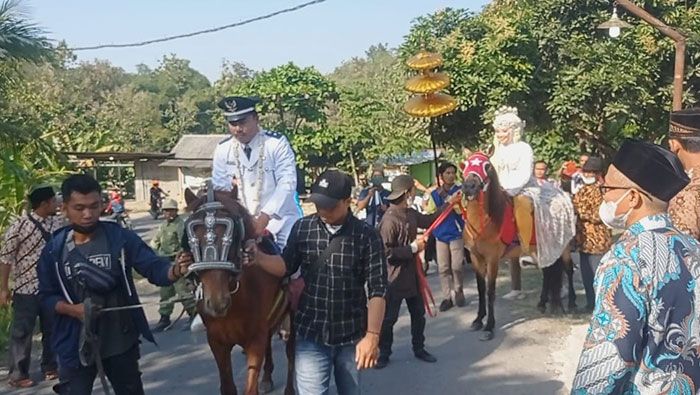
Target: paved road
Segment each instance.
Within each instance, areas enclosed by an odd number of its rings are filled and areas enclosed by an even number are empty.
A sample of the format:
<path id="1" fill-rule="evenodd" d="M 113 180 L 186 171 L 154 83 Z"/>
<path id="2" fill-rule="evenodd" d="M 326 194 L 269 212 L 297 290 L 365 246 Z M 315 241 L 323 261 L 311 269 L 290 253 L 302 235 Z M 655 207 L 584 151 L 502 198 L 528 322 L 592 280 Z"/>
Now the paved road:
<path id="1" fill-rule="evenodd" d="M 439 394 L 450 395 L 479 394 L 556 394 L 565 392 L 565 384 L 559 379 L 561 367 L 553 365 L 550 355 L 562 346 L 564 335 L 559 321 L 548 318 L 531 319 L 512 315 L 507 302 L 499 298 L 497 302 L 497 320 L 499 329 L 491 342 L 479 342 L 477 333 L 468 331 L 469 324 L 475 315 L 475 302 L 461 309 L 453 309 L 434 318 L 429 318 L 426 331 L 428 350 L 435 354 L 439 360 L 436 364 L 427 364 L 413 358 L 410 345 L 410 325 L 405 307 L 395 330 L 395 346 L 390 365 L 382 371 L 371 370 L 362 374 L 363 394 Z M 203 333 L 181 332 L 182 322 L 172 330 L 157 336 L 158 346 L 143 344 L 141 364 L 146 393 L 171 395 L 218 394 L 218 374 Z M 282 394 L 285 372 L 284 349 L 280 340 L 273 344 L 276 369 L 274 374 L 275 390 L 272 394 Z M 245 362 L 239 347 L 233 353 L 234 376 L 240 392 L 245 382 L 243 367 Z M 147 238 L 155 222 L 144 217 L 134 218 L 135 229 Z M 45 383 L 31 390 L 7 392 L 7 387 L 0 387 L 1 392 L 11 394 L 51 394 L 50 385 Z M 143 302 L 157 301 L 157 289 L 143 282 L 140 286 Z M 467 299 L 472 301 L 476 298 L 473 277 L 471 271 L 466 287 Z M 147 315 L 153 323 L 158 317 L 156 308 L 147 308 Z M 432 288 L 436 292 L 439 288 L 437 276 L 433 273 L 429 277 Z M 95 394 L 103 394 L 100 384 L 96 382 Z M 528 301 L 534 303 L 536 290 L 532 290 Z"/>

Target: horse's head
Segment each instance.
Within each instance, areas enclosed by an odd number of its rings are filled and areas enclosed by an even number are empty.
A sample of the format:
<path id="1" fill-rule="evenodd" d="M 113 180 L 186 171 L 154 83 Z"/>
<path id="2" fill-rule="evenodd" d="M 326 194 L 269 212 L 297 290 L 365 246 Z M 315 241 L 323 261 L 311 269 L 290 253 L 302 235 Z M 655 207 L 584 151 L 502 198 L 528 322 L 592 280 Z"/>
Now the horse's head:
<path id="1" fill-rule="evenodd" d="M 202 286 L 203 310 L 209 315 L 216 317 L 224 316 L 231 304 L 231 291 L 238 286 L 237 281 L 242 269 L 242 256 L 245 241 L 254 238 L 254 230 L 252 218 L 243 206 L 239 204 L 231 193 L 221 191 L 213 192 L 210 187 L 207 195 L 198 198 L 189 189 L 184 193 L 187 205 L 192 214 L 187 221 L 186 228 L 188 240 L 194 259 L 190 269 L 198 278 Z"/>
<path id="2" fill-rule="evenodd" d="M 464 198 L 471 201 L 475 199 L 483 192 L 487 190 L 493 173 L 493 167 L 490 162 L 488 157 L 482 153 L 478 152 L 469 156 L 467 160 L 466 165 L 463 170 L 463 177 L 464 181 L 462 187 L 462 191 Z"/>

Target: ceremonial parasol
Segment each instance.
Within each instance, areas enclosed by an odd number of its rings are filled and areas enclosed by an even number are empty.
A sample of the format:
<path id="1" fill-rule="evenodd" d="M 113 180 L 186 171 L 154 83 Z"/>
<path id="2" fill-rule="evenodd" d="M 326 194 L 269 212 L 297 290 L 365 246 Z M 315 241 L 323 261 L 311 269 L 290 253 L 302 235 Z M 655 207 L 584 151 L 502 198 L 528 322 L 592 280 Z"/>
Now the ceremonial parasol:
<path id="1" fill-rule="evenodd" d="M 447 74 L 433 71 L 443 64 L 443 58 L 438 54 L 422 50 L 406 61 L 408 67 L 421 73 L 411 78 L 405 83 L 405 89 L 416 94 L 409 99 L 404 106 L 404 111 L 413 117 L 434 118 L 446 114 L 454 110 L 458 104 L 455 98 L 447 94 L 438 92 L 450 85 L 450 79 Z M 437 177 L 438 164 L 437 150 L 432 126 L 429 130 L 432 144 Z M 440 184 L 438 176 L 436 184 Z"/>

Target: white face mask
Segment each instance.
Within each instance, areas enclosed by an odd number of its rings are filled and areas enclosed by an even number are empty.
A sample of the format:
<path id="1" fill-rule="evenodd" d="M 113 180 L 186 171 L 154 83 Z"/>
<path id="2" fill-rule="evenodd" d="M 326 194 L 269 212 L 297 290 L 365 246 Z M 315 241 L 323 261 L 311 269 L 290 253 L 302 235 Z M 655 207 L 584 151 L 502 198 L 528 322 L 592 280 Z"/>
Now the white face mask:
<path id="1" fill-rule="evenodd" d="M 620 215 L 616 215 L 617 208 L 620 202 L 629 194 L 630 190 L 629 190 L 615 202 L 609 202 L 603 201 L 599 208 L 599 215 L 604 224 L 611 228 L 616 229 L 625 229 L 627 220 L 632 210 L 632 207 L 625 213 Z"/>

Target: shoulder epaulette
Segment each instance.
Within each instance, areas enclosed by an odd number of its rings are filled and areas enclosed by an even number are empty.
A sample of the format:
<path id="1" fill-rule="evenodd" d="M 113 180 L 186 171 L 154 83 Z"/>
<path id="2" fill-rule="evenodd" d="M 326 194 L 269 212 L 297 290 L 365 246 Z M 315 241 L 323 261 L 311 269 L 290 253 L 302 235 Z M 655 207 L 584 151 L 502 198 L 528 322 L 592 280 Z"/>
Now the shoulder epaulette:
<path id="1" fill-rule="evenodd" d="M 281 133 L 273 131 L 267 131 L 265 132 L 266 136 L 271 137 L 277 139 L 279 139 L 284 136 Z"/>
<path id="2" fill-rule="evenodd" d="M 220 145 L 230 140 L 230 139 L 234 136 L 230 135 L 228 136 L 224 139 L 218 143 Z"/>

